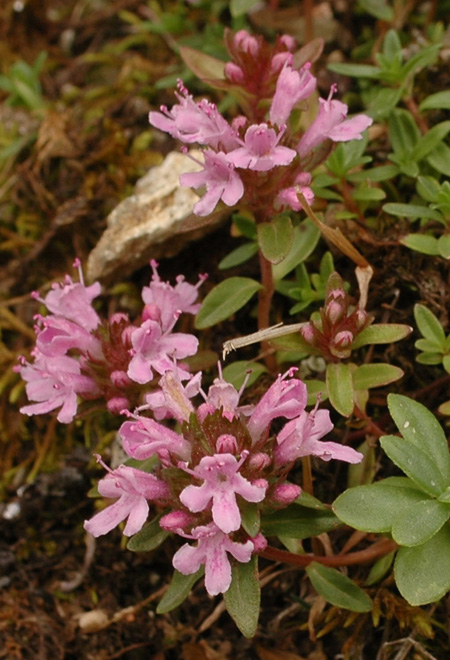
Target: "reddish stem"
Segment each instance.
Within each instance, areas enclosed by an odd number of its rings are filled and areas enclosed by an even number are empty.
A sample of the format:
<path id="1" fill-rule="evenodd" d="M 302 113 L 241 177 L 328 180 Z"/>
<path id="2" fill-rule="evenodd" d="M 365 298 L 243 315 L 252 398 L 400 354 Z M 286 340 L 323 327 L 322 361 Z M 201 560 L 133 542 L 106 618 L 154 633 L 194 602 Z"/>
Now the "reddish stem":
<path id="1" fill-rule="evenodd" d="M 274 292 L 274 286 L 271 263 L 264 257 L 261 250 L 259 250 L 259 258 L 262 288 L 259 293 L 258 308 L 258 329 L 261 330 L 270 327 L 270 313 L 272 300 Z M 265 358 L 266 364 L 269 370 L 275 372 L 277 369 L 277 362 L 267 342 L 262 342 L 262 350 L 267 353 Z"/>
<path id="2" fill-rule="evenodd" d="M 299 555 L 283 550 L 269 546 L 259 554 L 268 559 L 293 565 L 304 567 L 313 562 L 317 562 L 326 566 L 337 567 L 366 563 L 397 549 L 397 545 L 393 540 L 387 539 L 382 539 L 366 549 L 343 555 L 335 555 L 330 557 L 314 555 Z"/>

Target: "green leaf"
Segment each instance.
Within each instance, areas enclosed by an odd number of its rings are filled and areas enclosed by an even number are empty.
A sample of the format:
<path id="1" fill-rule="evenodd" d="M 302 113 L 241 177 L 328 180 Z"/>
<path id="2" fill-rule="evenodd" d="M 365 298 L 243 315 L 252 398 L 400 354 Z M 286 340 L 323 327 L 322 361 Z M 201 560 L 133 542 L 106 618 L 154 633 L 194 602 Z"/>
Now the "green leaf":
<path id="1" fill-rule="evenodd" d="M 394 560 L 395 555 L 395 551 L 393 551 L 381 557 L 374 563 L 369 572 L 369 574 L 364 582 L 365 586 L 372 586 L 378 583 L 383 579 L 390 569 Z"/>
<path id="2" fill-rule="evenodd" d="M 439 365 L 442 361 L 442 353 L 425 352 L 420 354 L 416 357 L 416 361 L 421 364 L 432 365 Z"/>
<path id="3" fill-rule="evenodd" d="M 397 394 L 388 394 L 388 405 L 390 413 L 403 437 L 417 449 L 423 451 L 432 460 L 442 476 L 445 484 L 439 491 L 438 496 L 450 483 L 450 457 L 446 435 L 435 416 L 423 405 L 405 396 Z"/>
<path id="4" fill-rule="evenodd" d="M 232 579 L 231 586 L 224 595 L 224 599 L 227 610 L 230 615 L 243 635 L 248 638 L 253 637 L 256 631 L 258 622 L 260 606 L 260 587 L 258 578 L 257 557 L 255 554 L 248 563 L 243 563 L 235 562 L 232 568 Z"/>
<path id="5" fill-rule="evenodd" d="M 358 172 L 352 173 L 348 175 L 348 180 L 353 183 L 356 183 L 364 181 L 379 182 L 390 180 L 399 174 L 399 168 L 395 165 L 389 164 L 366 169 Z"/>
<path id="6" fill-rule="evenodd" d="M 444 121 L 434 126 L 424 135 L 420 138 L 411 152 L 410 157 L 413 161 L 418 161 L 422 159 L 431 152 L 434 148 L 440 144 L 450 131 L 450 121 Z"/>
<path id="7" fill-rule="evenodd" d="M 380 188 L 372 187 L 366 185 L 362 185 L 352 192 L 352 197 L 357 201 L 378 201 L 383 199 L 386 197 L 386 193 Z"/>
<path id="8" fill-rule="evenodd" d="M 427 162 L 439 172 L 443 174 L 448 177 L 450 177 L 450 147 L 443 143 L 442 143 L 434 149 L 427 157 Z"/>
<path id="9" fill-rule="evenodd" d="M 144 526 L 139 532 L 130 538 L 127 544 L 127 549 L 134 552 L 148 552 L 160 546 L 170 534 L 159 526 L 159 521 L 163 514 L 161 514 L 149 523 Z"/>
<path id="10" fill-rule="evenodd" d="M 441 502 L 448 503 L 446 504 L 450 503 L 450 486 L 439 496 L 438 500 Z"/>
<path id="11" fill-rule="evenodd" d="M 414 317 L 418 328 L 423 336 L 431 341 L 439 348 L 444 348 L 446 337 L 442 326 L 436 316 L 426 307 L 420 304 L 416 304 L 414 307 Z"/>
<path id="12" fill-rule="evenodd" d="M 320 231 L 313 222 L 308 219 L 295 228 L 291 247 L 289 252 L 281 262 L 273 266 L 273 275 L 275 282 L 283 278 L 307 258 L 314 250 L 320 238 Z"/>
<path id="13" fill-rule="evenodd" d="M 259 246 L 265 258 L 273 264 L 279 264 L 288 254 L 292 246 L 293 236 L 293 229 L 290 217 L 286 215 L 281 215 L 276 217 L 270 222 L 265 222 L 257 225 L 258 239 Z"/>
<path id="14" fill-rule="evenodd" d="M 354 370 L 352 375 L 353 379 L 353 386 L 355 390 L 362 390 L 381 387 L 397 380 L 403 376 L 404 374 L 403 370 L 396 366 L 385 363 L 381 363 L 377 364 L 364 364 L 359 366 Z"/>
<path id="15" fill-rule="evenodd" d="M 431 95 L 427 97 L 420 103 L 419 108 L 421 112 L 425 110 L 439 109 L 450 110 L 450 91 L 441 91 Z"/>
<path id="16" fill-rule="evenodd" d="M 337 528 L 341 523 L 330 509 L 321 510 L 317 510 L 296 504 L 293 504 L 279 511 L 263 515 L 261 519 L 261 525 L 264 535 L 269 536 L 280 536 L 301 539 L 310 538 Z"/>
<path id="17" fill-rule="evenodd" d="M 225 380 L 233 385 L 238 390 L 240 389 L 249 372 L 251 372 L 246 385 L 248 387 L 255 383 L 261 374 L 267 372 L 267 368 L 262 364 L 258 362 L 251 362 L 243 360 L 245 361 L 236 361 L 228 365 L 223 368 L 223 376 Z"/>
<path id="18" fill-rule="evenodd" d="M 403 92 L 402 87 L 392 88 L 384 88 L 379 88 L 373 89 L 368 102 L 367 110 L 369 115 L 376 120 L 388 118 L 400 100 Z"/>
<path id="19" fill-rule="evenodd" d="M 405 509 L 392 526 L 392 535 L 394 540 L 401 546 L 416 546 L 424 543 L 437 533 L 450 517 L 450 506 L 433 499 L 427 499 L 416 503 Z"/>
<path id="20" fill-rule="evenodd" d="M 382 206 L 383 211 L 391 215 L 402 217 L 407 217 L 413 220 L 416 219 L 430 219 L 438 221 L 442 219 L 442 215 L 437 211 L 429 207 L 415 204 L 393 203 L 387 203 Z"/>
<path id="21" fill-rule="evenodd" d="M 416 188 L 419 195 L 426 201 L 431 203 L 436 202 L 439 194 L 441 190 L 439 183 L 434 177 L 430 176 L 419 176 L 417 180 Z"/>
<path id="22" fill-rule="evenodd" d="M 252 258 L 258 251 L 258 244 L 255 242 L 248 242 L 236 248 L 220 261 L 218 267 L 221 270 L 225 270 L 243 264 Z"/>
<path id="23" fill-rule="evenodd" d="M 259 0 L 230 0 L 230 13 L 234 18 L 239 17 L 243 15 L 249 11 L 257 4 Z"/>
<path id="24" fill-rule="evenodd" d="M 404 438 L 396 436 L 383 436 L 380 440 L 380 444 L 387 455 L 417 486 L 430 495 L 437 497 L 446 488 L 447 483 L 439 468 L 434 462 L 430 454 L 426 453 L 426 446 L 422 450 Z"/>
<path id="25" fill-rule="evenodd" d="M 415 251 L 432 256 L 439 256 L 438 241 L 435 237 L 426 234 L 412 233 L 407 235 L 400 240 L 400 243 L 406 247 Z"/>
<path id="26" fill-rule="evenodd" d="M 390 23 L 395 19 L 393 8 L 387 4 L 386 0 L 358 0 L 359 6 L 371 15 L 380 20 Z"/>
<path id="27" fill-rule="evenodd" d="M 308 576 L 317 592 L 333 605 L 356 612 L 368 612 L 372 610 L 373 606 L 373 602 L 369 596 L 349 578 L 337 570 L 323 565 L 313 561 L 306 569 Z"/>
<path id="28" fill-rule="evenodd" d="M 396 519 L 401 516 L 403 511 L 407 509 L 413 504 L 424 500 L 424 493 L 420 490 L 408 479 L 404 477 L 390 477 L 376 483 L 356 487 L 347 490 L 338 497 L 333 504 L 333 509 L 339 519 L 354 528 L 362 531 L 382 533 L 390 531 Z"/>
<path id="29" fill-rule="evenodd" d="M 381 71 L 379 67 L 361 64 L 341 63 L 331 63 L 326 67 L 332 72 L 352 77 L 363 78 L 369 78 L 376 79 L 380 77 Z"/>
<path id="30" fill-rule="evenodd" d="M 346 417 L 351 415 L 354 407 L 353 396 L 352 374 L 348 365 L 343 363 L 337 363 L 333 364 L 328 364 L 326 370 L 326 380 L 328 396 L 333 407 L 341 414 Z"/>
<path id="31" fill-rule="evenodd" d="M 260 532 L 260 513 L 256 503 L 249 502 L 243 498 L 239 498 L 239 509 L 241 514 L 242 524 L 244 529 L 251 538 L 253 538 Z"/>
<path id="32" fill-rule="evenodd" d="M 259 282 L 250 278 L 242 277 L 231 277 L 221 283 L 208 293 L 202 304 L 202 306 L 196 317 L 195 325 L 197 329 L 203 329 L 214 325 L 228 318 L 237 311 L 243 307 L 262 286 Z"/>
<path id="33" fill-rule="evenodd" d="M 180 46 L 180 54 L 184 62 L 187 66 L 196 76 L 202 80 L 217 79 L 225 79 L 224 72 L 225 62 L 206 54 L 201 51 L 196 50 L 188 46 Z"/>
<path id="34" fill-rule="evenodd" d="M 402 324 L 374 324 L 369 326 L 358 334 L 352 344 L 352 350 L 366 345 L 392 343 L 400 340 L 408 336 L 412 331 L 412 327 Z"/>
<path id="35" fill-rule="evenodd" d="M 198 571 L 190 575 L 184 575 L 175 570 L 173 576 L 171 583 L 157 607 L 155 611 L 159 614 L 163 614 L 171 611 L 180 605 L 188 596 L 195 583 L 201 578 L 204 573 L 204 567 L 202 566 Z"/>
<path id="36" fill-rule="evenodd" d="M 440 236 L 437 242 L 439 255 L 446 259 L 450 259 L 450 234 L 445 234 Z"/>
<path id="37" fill-rule="evenodd" d="M 402 548 L 398 551 L 394 566 L 394 573 L 398 589 L 404 598 L 413 606 L 419 606 L 434 602 L 442 598 L 450 588 L 450 527 L 448 523 L 426 543 L 419 546 Z"/>
<path id="38" fill-rule="evenodd" d="M 393 29 L 388 30 L 384 39 L 383 46 L 383 53 L 389 61 L 395 60 L 397 55 L 402 55 L 402 46 L 400 38 L 398 32 Z M 391 10 L 391 14 L 393 17 L 393 11 L 391 7 L 387 8 Z"/>
<path id="39" fill-rule="evenodd" d="M 390 114 L 388 123 L 389 127 L 389 134 L 393 150 L 396 156 L 405 162 L 411 162 L 410 156 L 412 151 L 420 137 L 420 133 L 416 123 L 412 115 L 406 110 L 397 108 Z"/>

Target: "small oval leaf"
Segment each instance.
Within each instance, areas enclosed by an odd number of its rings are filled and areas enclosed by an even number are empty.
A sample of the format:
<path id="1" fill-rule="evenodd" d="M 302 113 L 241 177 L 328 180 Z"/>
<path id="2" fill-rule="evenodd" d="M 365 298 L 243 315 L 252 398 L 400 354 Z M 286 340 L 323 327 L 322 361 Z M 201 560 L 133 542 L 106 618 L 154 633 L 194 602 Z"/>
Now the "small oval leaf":
<path id="1" fill-rule="evenodd" d="M 372 610 L 373 606 L 373 602 L 369 596 L 349 578 L 341 573 L 337 570 L 320 564 L 316 562 L 312 562 L 306 569 L 308 576 L 317 592 L 333 605 L 356 612 L 368 612 Z"/>
<path id="2" fill-rule="evenodd" d="M 209 292 L 202 304 L 202 306 L 196 317 L 195 325 L 197 329 L 203 329 L 214 325 L 228 318 L 234 313 L 243 307 L 257 291 L 261 289 L 262 285 L 258 282 L 250 278 L 242 277 L 232 277 L 222 282 Z"/>

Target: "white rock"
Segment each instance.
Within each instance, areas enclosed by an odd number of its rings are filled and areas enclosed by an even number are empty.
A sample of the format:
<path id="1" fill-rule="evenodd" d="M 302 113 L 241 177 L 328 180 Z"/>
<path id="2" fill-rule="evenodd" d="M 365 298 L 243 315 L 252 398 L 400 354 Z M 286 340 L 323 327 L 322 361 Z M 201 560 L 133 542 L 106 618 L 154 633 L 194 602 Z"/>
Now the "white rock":
<path id="1" fill-rule="evenodd" d="M 97 279 L 110 281 L 127 275 L 148 263 L 151 258 L 172 257 L 182 250 L 187 244 L 200 238 L 214 230 L 227 217 L 222 214 L 215 215 L 212 219 L 199 218 L 193 214 L 192 210 L 199 197 L 192 189 L 181 187 L 179 183 L 179 174 L 200 170 L 200 166 L 182 153 L 170 152 L 161 165 L 154 167 L 136 183 L 134 194 L 121 202 L 110 214 L 107 219 L 107 228 L 96 246 L 89 255 L 87 266 L 87 275 L 89 282 Z M 190 154 L 202 160 L 201 152 L 192 150 Z"/>

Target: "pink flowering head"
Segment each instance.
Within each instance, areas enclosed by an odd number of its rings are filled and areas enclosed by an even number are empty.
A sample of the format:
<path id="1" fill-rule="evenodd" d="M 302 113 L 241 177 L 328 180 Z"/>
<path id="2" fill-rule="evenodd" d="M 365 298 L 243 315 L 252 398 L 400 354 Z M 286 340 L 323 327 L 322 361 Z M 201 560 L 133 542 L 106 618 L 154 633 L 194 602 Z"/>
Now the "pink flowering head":
<path id="1" fill-rule="evenodd" d="M 172 561 L 174 568 L 184 575 L 196 573 L 203 564 L 205 569 L 205 587 L 211 597 L 228 591 L 232 578 L 230 562 L 227 555 L 231 554 L 238 562 L 245 563 L 250 561 L 254 546 L 252 541 L 248 540 L 244 543 L 235 542 L 213 523 L 196 527 L 192 531 L 191 537 L 198 543 L 195 547 L 185 543 L 175 554 Z"/>
<path id="2" fill-rule="evenodd" d="M 329 139 L 335 142 L 348 141 L 355 139 L 362 139 L 362 132 L 372 124 L 373 120 L 367 116 L 362 114 L 346 120 L 348 110 L 348 106 L 341 102 L 331 99 L 337 88 L 334 84 L 331 88 L 328 99 L 319 99 L 319 108 L 318 115 L 306 131 L 300 140 L 297 149 L 302 159 L 326 139 Z"/>
<path id="3" fill-rule="evenodd" d="M 283 133 L 277 134 L 273 128 L 269 128 L 266 123 L 251 125 L 246 131 L 243 146 L 239 147 L 228 154 L 228 160 L 237 167 L 259 171 L 267 171 L 277 166 L 285 165 L 289 165 L 297 154 L 294 150 L 284 146 L 279 146 L 278 144 Z"/>
<path id="4" fill-rule="evenodd" d="M 73 282 L 70 276 L 66 275 L 64 282 L 60 284 L 54 284 L 51 291 L 42 300 L 38 294 L 33 294 L 35 298 L 44 303 L 49 311 L 54 314 L 65 318 L 76 323 L 82 327 L 88 332 L 93 330 L 99 325 L 100 320 L 96 312 L 92 306 L 92 300 L 98 296 L 101 292 L 101 286 L 98 281 L 87 287 L 84 282 L 80 264 L 77 259 L 74 265 L 79 269 L 80 282 Z"/>
<path id="5" fill-rule="evenodd" d="M 227 156 L 224 152 L 215 152 L 209 149 L 204 152 L 204 169 L 199 172 L 185 173 L 180 176 L 180 182 L 182 186 L 197 188 L 206 187 L 206 193 L 194 207 L 194 213 L 200 216 L 205 216 L 211 214 L 221 199 L 228 206 L 234 206 L 240 200 L 244 193 L 244 186 L 234 166 L 229 160 Z"/>
<path id="6" fill-rule="evenodd" d="M 236 143 L 236 136 L 232 128 L 218 111 L 216 106 L 204 99 L 199 102 L 195 101 L 181 81 L 178 81 L 178 96 L 179 104 L 174 105 L 170 111 L 165 106 L 161 106 L 160 112 L 151 111 L 149 115 L 149 121 L 151 125 L 169 134 L 183 142 L 189 144 L 196 143 L 208 146 L 214 149 L 224 148 L 229 149 L 234 147 Z"/>
<path id="7" fill-rule="evenodd" d="M 280 127 L 286 124 L 293 109 L 299 102 L 306 99 L 312 94 L 315 89 L 317 81 L 315 77 L 310 73 L 310 64 L 307 64 L 298 71 L 292 68 L 292 63 L 288 60 L 285 63 L 279 75 L 274 96 L 272 100 L 270 111 L 270 121 Z"/>
<path id="8" fill-rule="evenodd" d="M 181 502 L 193 513 L 204 511 L 212 501 L 212 515 L 214 522 L 221 531 L 228 533 L 237 530 L 241 525 L 241 516 L 235 495 L 239 495 L 249 502 L 258 502 L 263 501 L 267 487 L 267 482 L 263 480 L 258 484 L 252 484 L 240 474 L 239 470 L 246 455 L 239 461 L 232 454 L 218 454 L 203 457 L 197 467 L 188 471 L 195 478 L 204 481 L 201 486 L 190 485 L 183 490 L 180 495 Z"/>
<path id="9" fill-rule="evenodd" d="M 267 434 L 272 420 L 279 417 L 283 417 L 290 419 L 299 415 L 303 412 L 307 401 L 307 393 L 306 386 L 302 381 L 290 377 L 297 370 L 294 367 L 282 375 L 280 375 L 263 396 L 255 408 L 248 421 L 247 426 L 254 443 L 258 441 L 264 434 Z"/>
<path id="10" fill-rule="evenodd" d="M 304 412 L 298 417 L 287 423 L 277 437 L 277 447 L 275 451 L 275 461 L 278 466 L 286 465 L 304 456 L 312 455 L 327 461 L 333 458 L 351 463 L 357 463 L 362 460 L 363 455 L 351 448 L 332 442 L 321 442 L 321 438 L 332 430 L 333 426 L 328 410 L 320 410 L 316 407 L 311 413 Z"/>
<path id="11" fill-rule="evenodd" d="M 170 496 L 170 489 L 168 485 L 153 475 L 125 465 L 122 465 L 114 471 L 109 471 L 105 477 L 99 481 L 98 490 L 103 497 L 114 499 L 118 498 L 116 502 L 98 513 L 90 521 L 85 521 L 84 526 L 86 530 L 95 537 L 106 534 L 127 518 L 127 522 L 123 532 L 125 536 L 130 536 L 140 531 L 146 521 L 149 510 L 148 500 L 157 501 L 167 500 Z"/>

